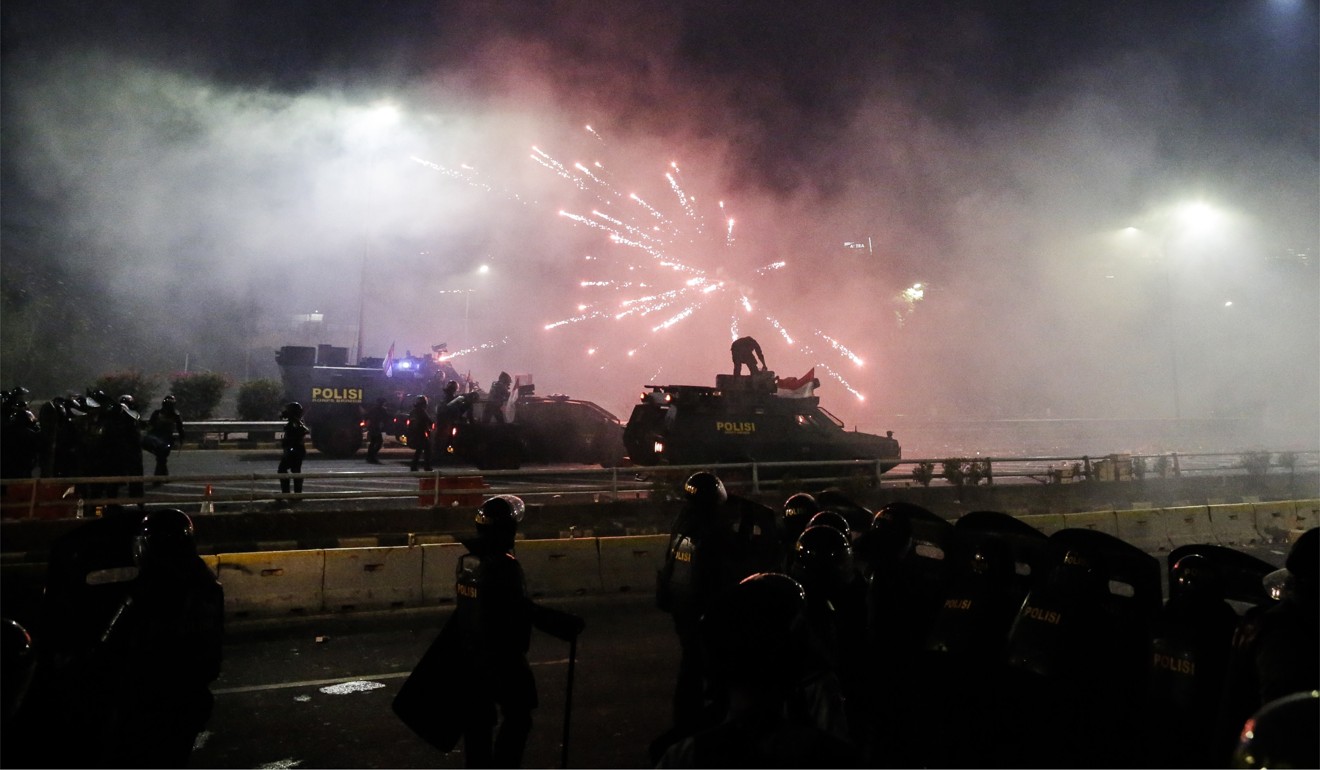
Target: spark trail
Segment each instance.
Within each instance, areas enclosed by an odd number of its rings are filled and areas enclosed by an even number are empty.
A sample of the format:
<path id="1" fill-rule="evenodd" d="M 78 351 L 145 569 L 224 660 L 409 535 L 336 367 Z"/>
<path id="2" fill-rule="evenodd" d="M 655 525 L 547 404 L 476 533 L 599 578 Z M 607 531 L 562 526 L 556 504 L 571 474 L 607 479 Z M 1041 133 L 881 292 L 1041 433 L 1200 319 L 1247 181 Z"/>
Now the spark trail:
<path id="1" fill-rule="evenodd" d="M 790 333 L 785 323 L 754 297 L 763 281 L 783 281 L 775 275 L 787 268 L 787 260 L 764 261 L 759 267 L 741 267 L 754 258 L 735 236 L 735 221 L 724 200 L 717 200 L 719 226 L 710 229 L 695 196 L 686 186 L 678 162 L 673 160 L 661 174 L 672 200 L 671 207 L 651 202 L 636 193 L 617 190 L 606 165 L 599 162 L 562 162 L 540 147 L 533 147 L 529 159 L 567 182 L 586 197 L 585 203 L 560 208 L 559 215 L 573 224 L 606 234 L 612 247 L 591 258 L 597 270 L 628 270 L 629 281 L 598 277 L 578 280 L 579 288 L 597 297 L 579 304 L 577 314 L 543 325 L 547 331 L 585 323 L 627 322 L 655 316 L 644 327 L 652 334 L 661 334 L 702 314 L 703 310 L 728 302 L 731 307 L 730 339 L 738 337 L 739 318 L 760 316 L 777 332 L 787 346 L 801 353 L 860 400 L 864 398 L 834 367 L 828 366 L 805 340 L 808 336 L 825 342 L 821 350 L 831 352 L 856 368 L 864 361 L 840 340 L 818 329 L 801 336 Z M 599 364 L 609 357 L 601 344 L 592 344 L 590 353 Z M 602 146 L 606 141 L 595 128 L 585 127 L 590 137 Z M 635 358 L 645 343 L 623 351 L 625 358 Z"/>

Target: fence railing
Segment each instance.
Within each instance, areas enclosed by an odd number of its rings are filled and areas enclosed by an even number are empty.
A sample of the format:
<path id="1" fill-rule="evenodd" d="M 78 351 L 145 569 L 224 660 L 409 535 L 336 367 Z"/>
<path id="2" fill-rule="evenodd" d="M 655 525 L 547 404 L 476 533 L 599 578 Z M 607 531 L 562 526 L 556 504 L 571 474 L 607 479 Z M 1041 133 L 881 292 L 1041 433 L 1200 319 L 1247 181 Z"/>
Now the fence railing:
<path id="1" fill-rule="evenodd" d="M 298 505 L 304 502 L 335 502 L 365 507 L 391 505 L 408 498 L 429 507 L 473 503 L 483 495 L 515 493 L 530 501 L 548 504 L 636 500 L 676 492 L 688 475 L 698 470 L 714 470 L 731 490 L 758 495 L 773 485 L 782 486 L 961 486 L 1020 484 L 1104 483 L 1198 475 L 1277 474 L 1312 472 L 1320 468 L 1320 452 L 1263 452 L 1195 454 L 957 458 L 886 461 L 824 461 L 611 468 L 541 467 L 489 472 L 460 467 L 423 472 L 380 470 L 319 471 L 296 474 L 261 473 L 154 476 L 96 476 L 4 480 L 0 514 L 4 519 L 93 517 L 97 507 L 112 504 L 138 504 L 155 507 L 185 507 L 203 512 L 258 509 L 263 505 Z M 303 480 L 301 493 L 282 493 L 280 480 Z M 124 495 L 141 483 L 142 495 Z"/>

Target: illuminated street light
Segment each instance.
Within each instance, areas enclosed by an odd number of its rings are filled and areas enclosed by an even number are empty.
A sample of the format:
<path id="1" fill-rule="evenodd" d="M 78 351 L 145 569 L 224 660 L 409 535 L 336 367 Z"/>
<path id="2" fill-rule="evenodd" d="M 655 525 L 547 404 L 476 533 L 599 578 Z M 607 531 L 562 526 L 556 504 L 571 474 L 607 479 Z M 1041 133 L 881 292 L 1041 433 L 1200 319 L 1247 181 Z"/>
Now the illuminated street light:
<path id="1" fill-rule="evenodd" d="M 387 101 L 381 101 L 357 112 L 350 121 L 346 132 L 349 140 L 358 142 L 365 148 L 369 169 L 374 166 L 383 140 L 402 119 L 402 113 L 398 107 Z M 366 269 L 369 249 L 362 256 L 359 280 L 359 300 L 356 347 L 353 360 L 360 361 L 363 353 Z M 372 227 L 371 241 L 373 246 L 376 239 L 375 234 L 377 224 Z"/>
<path id="2" fill-rule="evenodd" d="M 1164 273 L 1169 319 L 1169 342 L 1174 418 L 1181 420 L 1181 392 L 1178 367 L 1178 315 L 1176 311 L 1176 297 L 1172 281 L 1172 260 L 1170 254 L 1170 245 L 1177 239 L 1185 245 L 1202 241 L 1208 236 L 1220 234 L 1229 217 L 1223 210 L 1202 201 L 1189 201 L 1176 204 L 1163 214 L 1152 218 L 1156 224 L 1149 229 L 1131 226 L 1122 229 L 1123 236 L 1133 237 L 1145 234 L 1158 239 L 1156 251 Z"/>

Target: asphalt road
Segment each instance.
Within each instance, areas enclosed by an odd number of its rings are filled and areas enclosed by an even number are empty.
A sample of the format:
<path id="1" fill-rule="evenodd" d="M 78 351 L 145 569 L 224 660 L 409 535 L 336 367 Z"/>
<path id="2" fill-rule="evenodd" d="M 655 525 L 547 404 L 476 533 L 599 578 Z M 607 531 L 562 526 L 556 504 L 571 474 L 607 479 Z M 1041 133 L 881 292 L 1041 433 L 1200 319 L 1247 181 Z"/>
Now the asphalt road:
<path id="1" fill-rule="evenodd" d="M 434 638 L 451 607 L 293 620 L 233 622 L 228 630 L 223 672 L 214 685 L 216 711 L 194 754 L 194 766 L 233 768 L 364 768 L 463 767 L 462 749 L 444 754 L 420 740 L 394 716 L 389 704 L 403 681 Z M 668 726 L 672 688 L 677 670 L 677 642 L 668 616 L 655 608 L 650 592 L 546 600 L 549 604 L 583 616 L 587 625 L 579 642 L 575 670 L 568 761 L 570 768 L 649 767 L 647 745 Z M 569 645 L 536 631 L 529 656 L 539 688 L 540 703 L 524 762 L 524 767 L 560 767 Z M 1279 567 L 1286 556 L 1287 544 L 1270 544 L 1242 549 Z M 462 698 L 461 691 L 440 696 Z"/>
<path id="2" fill-rule="evenodd" d="M 421 741 L 393 714 L 390 705 L 401 684 L 435 636 L 450 608 L 345 618 L 310 619 L 292 624 L 230 624 L 222 674 L 214 684 L 216 710 L 194 753 L 192 766 L 234 768 L 408 768 L 463 767 L 462 748 L 446 754 Z M 621 594 L 617 596 L 551 600 L 547 603 L 582 616 L 588 624 L 577 646 L 568 762 L 571 767 L 648 767 L 647 744 L 668 726 L 670 696 L 677 665 L 677 647 L 668 616 L 655 609 L 651 595 Z M 560 767 L 569 645 L 536 631 L 529 656 L 538 685 L 540 701 L 523 765 L 527 767 Z M 463 698 L 461 691 L 439 696 Z"/>

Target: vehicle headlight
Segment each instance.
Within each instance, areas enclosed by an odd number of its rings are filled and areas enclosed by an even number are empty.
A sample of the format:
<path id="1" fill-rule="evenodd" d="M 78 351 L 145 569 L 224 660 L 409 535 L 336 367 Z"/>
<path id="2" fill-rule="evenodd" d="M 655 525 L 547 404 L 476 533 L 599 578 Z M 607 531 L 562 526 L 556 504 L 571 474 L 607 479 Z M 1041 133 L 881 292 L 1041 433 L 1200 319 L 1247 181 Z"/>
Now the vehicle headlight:
<path id="1" fill-rule="evenodd" d="M 664 451 L 664 443 L 659 441 L 655 441 L 653 445 L 653 452 L 656 454 L 662 454 Z"/>

